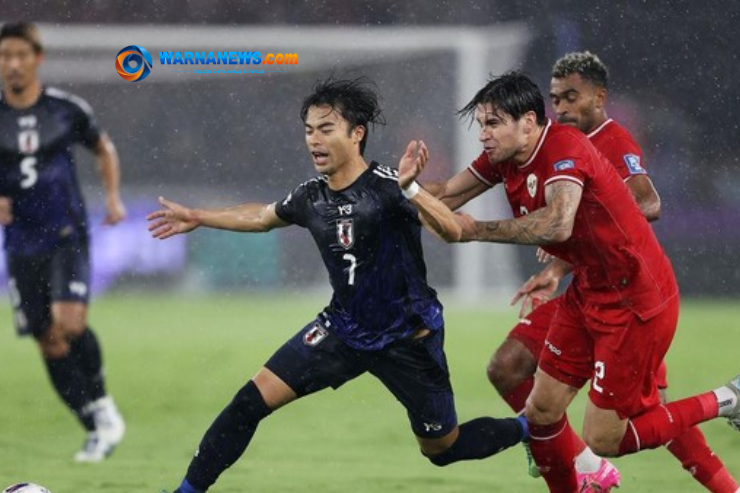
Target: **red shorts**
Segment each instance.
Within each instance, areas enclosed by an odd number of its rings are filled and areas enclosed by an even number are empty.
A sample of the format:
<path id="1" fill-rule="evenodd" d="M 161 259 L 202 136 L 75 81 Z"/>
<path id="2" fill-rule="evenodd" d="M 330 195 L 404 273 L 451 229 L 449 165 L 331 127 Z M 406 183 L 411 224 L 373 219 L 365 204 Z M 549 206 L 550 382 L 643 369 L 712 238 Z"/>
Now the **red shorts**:
<path id="1" fill-rule="evenodd" d="M 614 307 L 592 306 L 583 309 L 570 289 L 561 299 L 540 356 L 539 367 L 553 378 L 579 389 L 591 378 L 590 399 L 598 408 L 615 410 L 622 419 L 634 416 L 659 403 L 658 385 L 665 384 L 665 376 L 660 383 L 657 378 L 662 366 L 665 375 L 663 360 L 676 330 L 679 308 L 678 295 L 668 301 L 664 310 L 645 322 L 630 310 L 622 306 Z"/>
<path id="2" fill-rule="evenodd" d="M 539 360 L 549 328 L 557 310 L 558 303 L 560 296 L 539 305 L 517 324 L 510 332 L 508 337 L 516 340 L 522 343 L 532 354 L 536 360 Z"/>

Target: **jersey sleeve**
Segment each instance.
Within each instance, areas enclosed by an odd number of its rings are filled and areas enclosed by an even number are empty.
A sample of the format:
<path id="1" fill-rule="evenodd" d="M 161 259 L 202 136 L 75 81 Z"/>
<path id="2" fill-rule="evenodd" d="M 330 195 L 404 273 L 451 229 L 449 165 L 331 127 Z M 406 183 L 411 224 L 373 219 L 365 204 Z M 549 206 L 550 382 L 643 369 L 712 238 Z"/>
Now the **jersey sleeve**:
<path id="1" fill-rule="evenodd" d="M 642 154 L 641 150 L 635 141 L 627 133 L 614 136 L 606 146 L 601 151 L 615 168 L 622 179 L 627 180 L 631 177 L 637 175 L 647 175 L 648 173 L 643 164 Z"/>
<path id="2" fill-rule="evenodd" d="M 309 204 L 307 187 L 307 183 L 303 183 L 297 187 L 282 200 L 276 203 L 275 212 L 280 219 L 291 224 L 295 224 L 302 227 L 306 227 L 308 219 Z"/>
<path id="3" fill-rule="evenodd" d="M 553 140 L 546 157 L 547 162 L 543 176 L 545 186 L 558 181 L 568 181 L 573 182 L 583 187 L 594 170 L 592 160 L 598 155 L 596 150 L 592 148 L 584 135 L 582 139 L 571 136 L 559 136 Z"/>
<path id="4" fill-rule="evenodd" d="M 81 98 L 72 95 L 69 100 L 71 102 L 74 114 L 73 117 L 73 129 L 72 127 L 74 141 L 82 144 L 86 147 L 92 149 L 97 144 L 100 139 L 102 132 L 98 125 L 92 109 L 88 103 Z"/>
<path id="5" fill-rule="evenodd" d="M 502 182 L 502 178 L 496 167 L 491 164 L 486 153 L 482 152 L 473 162 L 468 168 L 468 171 L 472 173 L 478 180 L 490 187 Z"/>

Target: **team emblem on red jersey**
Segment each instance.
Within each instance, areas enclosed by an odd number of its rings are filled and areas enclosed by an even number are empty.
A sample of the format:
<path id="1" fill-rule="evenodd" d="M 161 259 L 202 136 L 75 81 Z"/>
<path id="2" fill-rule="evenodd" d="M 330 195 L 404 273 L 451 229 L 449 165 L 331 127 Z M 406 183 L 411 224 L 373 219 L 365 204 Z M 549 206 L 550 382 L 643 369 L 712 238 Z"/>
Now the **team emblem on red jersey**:
<path id="1" fill-rule="evenodd" d="M 321 325 L 316 324 L 304 335 L 303 340 L 305 345 L 310 346 L 314 346 L 318 345 L 321 341 L 327 337 L 328 333 L 325 329 L 320 326 Z"/>
<path id="2" fill-rule="evenodd" d="M 353 245 L 355 240 L 353 224 L 353 219 L 339 219 L 336 224 L 337 228 L 337 237 L 338 243 L 346 249 L 350 249 Z"/>
<path id="3" fill-rule="evenodd" d="M 530 196 L 534 198 L 536 194 L 537 190 L 537 176 L 533 174 L 529 174 L 527 178 L 527 189 Z"/>

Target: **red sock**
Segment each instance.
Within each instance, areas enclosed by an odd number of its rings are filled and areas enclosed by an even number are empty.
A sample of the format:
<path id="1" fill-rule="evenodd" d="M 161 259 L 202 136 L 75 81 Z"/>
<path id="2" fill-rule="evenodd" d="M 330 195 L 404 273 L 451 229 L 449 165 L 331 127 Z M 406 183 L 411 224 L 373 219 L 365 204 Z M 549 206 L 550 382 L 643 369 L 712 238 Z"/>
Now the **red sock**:
<path id="1" fill-rule="evenodd" d="M 702 422 L 717 417 L 718 413 L 717 398 L 712 391 L 707 393 L 657 406 L 636 417 L 630 418 L 628 428 L 620 445 L 619 455 L 625 455 L 645 449 L 656 448 L 667 443 L 687 430 Z"/>
<path id="2" fill-rule="evenodd" d="M 531 440 L 530 449 L 543 477 L 552 493 L 571 493 L 578 490 L 574 460 L 578 452 L 576 444 L 579 440 L 568 423 L 567 417 L 565 414 L 558 422 L 550 425 L 538 425 L 528 422 Z"/>
<path id="3" fill-rule="evenodd" d="M 526 400 L 532 390 L 534 383 L 534 376 L 531 376 L 522 382 L 509 393 L 503 396 L 502 397 L 512 409 L 516 413 L 521 413 L 524 409 L 526 405 Z"/>
<path id="4" fill-rule="evenodd" d="M 729 473 L 722 462 L 712 451 L 707 444 L 704 435 L 697 426 L 691 428 L 673 440 L 667 445 L 667 449 L 677 458 L 681 461 L 682 466 L 700 483 L 713 493 L 736 493 L 738 485 Z"/>

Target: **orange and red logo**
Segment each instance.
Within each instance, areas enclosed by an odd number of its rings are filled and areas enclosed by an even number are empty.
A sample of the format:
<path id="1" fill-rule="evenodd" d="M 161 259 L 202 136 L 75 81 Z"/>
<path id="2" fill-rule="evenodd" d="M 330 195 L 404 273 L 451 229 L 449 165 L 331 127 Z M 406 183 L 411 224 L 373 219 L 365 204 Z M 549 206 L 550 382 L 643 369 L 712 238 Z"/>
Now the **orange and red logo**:
<path id="1" fill-rule="evenodd" d="M 139 81 L 144 79 L 151 73 L 153 62 L 152 57 L 146 49 L 140 46 L 134 45 L 126 47 L 119 52 L 116 58 L 115 64 L 118 74 L 124 79 L 128 81 Z"/>

